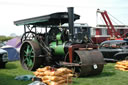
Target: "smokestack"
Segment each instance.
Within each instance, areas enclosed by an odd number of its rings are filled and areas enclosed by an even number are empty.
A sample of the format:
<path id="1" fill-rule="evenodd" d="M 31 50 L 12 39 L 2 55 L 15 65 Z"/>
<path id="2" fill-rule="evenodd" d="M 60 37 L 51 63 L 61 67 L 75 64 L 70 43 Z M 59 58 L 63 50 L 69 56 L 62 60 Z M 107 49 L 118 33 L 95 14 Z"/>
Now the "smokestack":
<path id="1" fill-rule="evenodd" d="M 69 24 L 69 41 L 73 41 L 74 33 L 74 8 L 72 7 L 68 7 L 68 12 Z"/>

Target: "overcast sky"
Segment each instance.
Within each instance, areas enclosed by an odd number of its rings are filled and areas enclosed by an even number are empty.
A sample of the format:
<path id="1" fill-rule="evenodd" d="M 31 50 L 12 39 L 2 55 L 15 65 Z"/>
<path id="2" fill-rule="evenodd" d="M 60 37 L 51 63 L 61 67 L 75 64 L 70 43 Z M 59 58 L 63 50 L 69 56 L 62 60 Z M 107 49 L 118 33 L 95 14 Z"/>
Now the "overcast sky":
<path id="1" fill-rule="evenodd" d="M 102 10 L 106 10 L 112 15 L 122 22 L 126 25 L 128 25 L 128 0 L 0 0 L 0 35 L 4 35 L 8 36 L 12 33 L 16 33 L 18 35 L 22 35 L 23 33 L 23 27 L 21 26 L 15 26 L 13 23 L 14 21 L 22 19 L 34 17 L 48 14 L 56 12 L 67 12 L 67 7 L 74 7 L 74 11 L 75 13 L 81 15 L 80 20 L 75 21 L 78 23 L 87 23 L 91 26 L 96 26 L 96 11 L 98 8 Z M 98 18 L 98 22 L 100 23 L 100 21 Z"/>

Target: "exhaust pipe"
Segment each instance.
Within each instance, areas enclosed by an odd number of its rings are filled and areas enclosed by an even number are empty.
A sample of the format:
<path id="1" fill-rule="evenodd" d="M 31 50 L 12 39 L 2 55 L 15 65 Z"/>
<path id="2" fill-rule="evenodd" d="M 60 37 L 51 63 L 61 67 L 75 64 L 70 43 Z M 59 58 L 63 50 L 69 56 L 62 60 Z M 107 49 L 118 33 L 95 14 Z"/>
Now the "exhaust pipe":
<path id="1" fill-rule="evenodd" d="M 68 7 L 68 12 L 69 24 L 69 41 L 73 42 L 74 40 L 74 8 L 72 7 Z"/>

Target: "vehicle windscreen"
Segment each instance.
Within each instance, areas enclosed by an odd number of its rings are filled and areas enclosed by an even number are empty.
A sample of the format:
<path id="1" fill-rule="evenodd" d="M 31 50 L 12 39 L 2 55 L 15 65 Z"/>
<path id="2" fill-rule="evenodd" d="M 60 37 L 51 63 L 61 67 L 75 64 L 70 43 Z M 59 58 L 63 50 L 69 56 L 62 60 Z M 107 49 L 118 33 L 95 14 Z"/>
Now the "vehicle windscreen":
<path id="1" fill-rule="evenodd" d="M 106 42 L 108 43 L 104 43 L 99 47 L 102 49 L 115 49 L 120 48 L 124 46 L 127 46 L 128 44 L 127 42 Z"/>

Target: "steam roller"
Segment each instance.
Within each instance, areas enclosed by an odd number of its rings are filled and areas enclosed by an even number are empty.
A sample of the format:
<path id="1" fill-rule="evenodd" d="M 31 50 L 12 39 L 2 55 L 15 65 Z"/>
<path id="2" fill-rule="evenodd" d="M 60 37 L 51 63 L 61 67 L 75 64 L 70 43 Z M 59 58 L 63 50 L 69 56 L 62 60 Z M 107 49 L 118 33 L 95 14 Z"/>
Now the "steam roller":
<path id="1" fill-rule="evenodd" d="M 58 12 L 47 15 L 36 17 L 26 19 L 15 21 L 14 20 L 14 24 L 18 26 L 20 25 L 24 25 L 24 33 L 22 36 L 21 41 L 22 43 L 20 51 L 20 60 L 21 64 L 24 69 L 33 71 L 40 67 L 51 66 L 56 68 L 61 67 L 66 67 L 72 69 L 74 73 L 78 76 L 83 76 L 81 77 L 92 75 L 96 75 L 101 73 L 103 69 L 105 62 L 104 62 L 102 54 L 97 49 L 97 45 L 93 44 L 93 43 L 90 38 L 90 31 L 91 27 L 86 25 L 77 25 L 73 22 L 81 17 L 77 14 L 74 14 L 74 10 L 73 7 L 69 7 L 68 10 L 68 12 Z M 66 22 L 69 25 L 65 25 Z M 41 31 L 44 30 L 44 32 Z"/>

